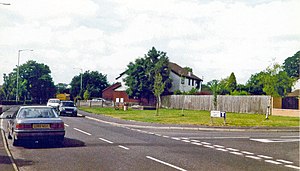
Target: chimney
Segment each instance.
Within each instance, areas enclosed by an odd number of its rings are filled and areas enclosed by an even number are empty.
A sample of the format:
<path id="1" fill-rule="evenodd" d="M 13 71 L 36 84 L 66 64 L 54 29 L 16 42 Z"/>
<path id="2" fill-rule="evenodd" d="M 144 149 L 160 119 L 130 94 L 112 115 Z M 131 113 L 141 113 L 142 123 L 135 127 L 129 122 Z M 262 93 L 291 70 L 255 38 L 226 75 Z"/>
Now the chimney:
<path id="1" fill-rule="evenodd" d="M 188 74 L 188 76 L 191 76 L 192 74 L 193 73 L 189 71 Z"/>

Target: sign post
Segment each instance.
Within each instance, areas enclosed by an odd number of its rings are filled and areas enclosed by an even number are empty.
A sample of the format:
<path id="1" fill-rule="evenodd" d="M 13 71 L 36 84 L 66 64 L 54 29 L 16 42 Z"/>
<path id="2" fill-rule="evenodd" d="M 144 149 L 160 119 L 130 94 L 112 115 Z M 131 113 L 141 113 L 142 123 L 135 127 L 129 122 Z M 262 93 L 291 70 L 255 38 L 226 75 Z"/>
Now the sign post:
<path id="1" fill-rule="evenodd" d="M 216 117 L 220 117 L 224 119 L 224 123 L 226 126 L 226 112 L 220 111 L 211 111 L 210 114 L 212 125 L 213 123 L 213 118 Z"/>

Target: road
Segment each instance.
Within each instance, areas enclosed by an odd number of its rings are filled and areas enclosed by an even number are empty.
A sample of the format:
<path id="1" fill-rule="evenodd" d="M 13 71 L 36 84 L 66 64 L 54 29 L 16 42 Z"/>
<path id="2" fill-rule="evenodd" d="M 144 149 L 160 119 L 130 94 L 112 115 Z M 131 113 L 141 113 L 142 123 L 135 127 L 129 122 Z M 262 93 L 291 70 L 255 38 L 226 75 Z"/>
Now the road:
<path id="1" fill-rule="evenodd" d="M 246 132 L 236 131 L 232 132 L 222 131 L 203 131 L 187 130 L 159 129 L 143 127 L 133 127 L 129 125 L 116 124 L 112 124 L 103 120 L 103 117 L 95 115 L 90 115 L 79 117 L 62 117 L 65 123 L 66 130 L 66 134 L 64 142 L 62 146 L 51 145 L 44 143 L 27 143 L 21 146 L 17 147 L 12 146 L 10 140 L 8 140 L 10 150 L 17 166 L 21 171 L 34 170 L 103 170 L 107 171 L 112 170 L 171 170 L 206 170 L 300 170 L 299 163 L 299 132 Z M 5 126 L 5 119 L 1 124 Z"/>

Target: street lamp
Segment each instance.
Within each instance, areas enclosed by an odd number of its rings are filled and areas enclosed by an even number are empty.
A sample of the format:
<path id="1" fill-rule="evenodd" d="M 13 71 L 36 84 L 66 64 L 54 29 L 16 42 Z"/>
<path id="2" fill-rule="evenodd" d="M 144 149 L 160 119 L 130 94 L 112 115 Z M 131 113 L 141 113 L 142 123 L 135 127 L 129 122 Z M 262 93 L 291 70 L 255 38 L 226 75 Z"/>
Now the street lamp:
<path id="1" fill-rule="evenodd" d="M 80 73 L 81 77 L 80 89 L 80 93 L 82 90 L 82 79 L 83 69 L 81 68 L 72 68 L 74 69 L 78 69 L 82 72 Z"/>
<path id="2" fill-rule="evenodd" d="M 20 54 L 22 51 L 34 51 L 31 49 L 20 49 L 22 50 L 18 50 L 18 58 L 17 73 L 17 82 L 16 97 L 16 102 L 18 102 L 19 98 L 18 94 L 19 88 L 19 68 Z"/>

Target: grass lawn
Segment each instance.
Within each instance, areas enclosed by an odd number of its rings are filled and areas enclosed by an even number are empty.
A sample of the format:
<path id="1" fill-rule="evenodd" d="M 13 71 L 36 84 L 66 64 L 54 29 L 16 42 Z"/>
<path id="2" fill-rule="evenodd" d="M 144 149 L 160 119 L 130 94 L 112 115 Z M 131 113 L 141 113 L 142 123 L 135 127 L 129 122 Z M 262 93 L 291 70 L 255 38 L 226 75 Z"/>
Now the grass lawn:
<path id="1" fill-rule="evenodd" d="M 170 109 L 160 109 L 158 117 L 155 110 L 132 110 L 130 109 L 126 111 L 120 110 L 116 110 L 113 108 L 97 108 L 81 107 L 78 109 L 88 112 L 96 114 L 100 114 L 126 120 L 133 120 L 137 121 L 154 123 L 169 124 L 186 124 L 195 125 L 218 126 L 224 126 L 224 122 L 223 118 L 213 118 L 213 124 L 211 123 L 210 112 L 208 111 L 184 110 L 182 114 L 182 110 Z M 261 114 L 244 114 L 230 113 L 226 113 L 226 126 L 251 127 L 261 126 L 264 127 L 299 127 L 300 123 L 299 117 L 270 116 L 268 120 L 265 120 L 265 115 Z"/>

